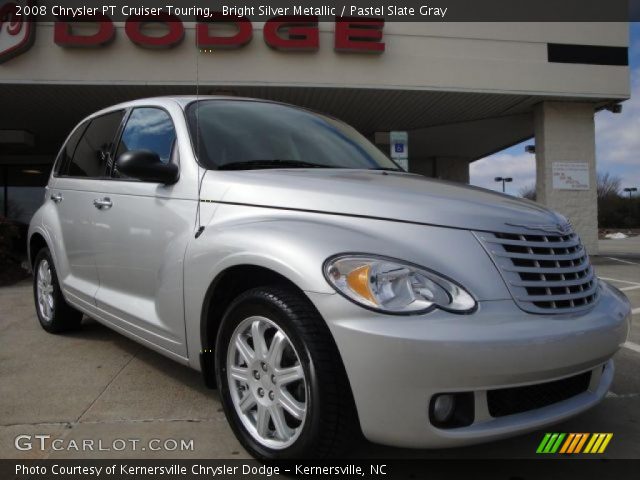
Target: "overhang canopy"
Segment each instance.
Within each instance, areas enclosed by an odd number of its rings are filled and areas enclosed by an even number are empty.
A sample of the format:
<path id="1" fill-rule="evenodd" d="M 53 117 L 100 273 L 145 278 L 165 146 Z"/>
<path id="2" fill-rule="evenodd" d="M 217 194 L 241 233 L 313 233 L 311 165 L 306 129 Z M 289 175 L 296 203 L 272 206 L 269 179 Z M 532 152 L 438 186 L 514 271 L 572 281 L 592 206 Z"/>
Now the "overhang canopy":
<path id="1" fill-rule="evenodd" d="M 477 159 L 518 142 L 533 135 L 532 110 L 536 103 L 543 101 L 545 97 L 526 95 L 379 89 L 245 86 L 230 88 L 226 86 L 215 87 L 138 85 L 62 85 L 21 84 L 1 86 L 0 94 L 3 114 L 0 118 L 0 129 L 25 130 L 35 135 L 35 146 L 27 151 L 22 146 L 0 145 L 0 155 L 20 153 L 50 155 L 57 151 L 65 137 L 82 118 L 102 108 L 121 102 L 137 98 L 166 95 L 192 95 L 198 92 L 203 95 L 221 93 L 275 100 L 302 106 L 332 115 L 347 122 L 372 139 L 375 132 L 395 130 L 410 130 L 411 151 L 420 157 L 449 156 Z M 605 104 L 605 99 L 591 99 L 596 107 Z"/>

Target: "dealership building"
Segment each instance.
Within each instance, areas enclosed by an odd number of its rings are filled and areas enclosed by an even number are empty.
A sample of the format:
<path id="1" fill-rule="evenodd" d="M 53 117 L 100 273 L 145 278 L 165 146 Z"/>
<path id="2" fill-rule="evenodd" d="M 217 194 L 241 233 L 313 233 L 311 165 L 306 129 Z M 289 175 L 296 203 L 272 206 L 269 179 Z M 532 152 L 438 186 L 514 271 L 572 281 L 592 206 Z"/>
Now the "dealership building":
<path id="1" fill-rule="evenodd" d="M 229 94 L 283 101 L 325 112 L 348 122 L 388 153 L 394 132 L 407 132 L 408 170 L 431 177 L 469 183 L 469 163 L 530 138 L 535 138 L 538 201 L 567 215 L 592 254 L 597 252 L 596 170 L 594 112 L 605 107 L 615 112 L 630 93 L 627 57 L 628 23 L 499 23 L 315 22 L 307 18 L 293 23 L 252 21 L 150 23 L 110 21 L 71 24 L 53 19 L 10 29 L 10 22 L 0 23 L 0 214 L 25 223 L 39 203 L 53 160 L 70 129 L 85 116 L 106 106 L 140 97 L 182 94 Z"/>

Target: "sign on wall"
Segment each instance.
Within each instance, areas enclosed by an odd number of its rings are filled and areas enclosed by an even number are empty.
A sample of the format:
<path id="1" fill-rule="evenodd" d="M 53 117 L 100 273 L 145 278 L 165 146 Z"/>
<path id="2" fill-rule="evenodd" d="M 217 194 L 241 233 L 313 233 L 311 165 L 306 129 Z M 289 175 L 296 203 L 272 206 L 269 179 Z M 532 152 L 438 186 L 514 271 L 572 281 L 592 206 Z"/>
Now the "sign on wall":
<path id="1" fill-rule="evenodd" d="M 35 31 L 35 24 L 32 20 L 32 15 L 19 15 L 19 9 L 33 4 L 32 0 L 15 0 L 11 1 L 7 0 L 0 0 L 0 64 L 22 53 L 30 48 L 34 41 Z"/>
<path id="2" fill-rule="evenodd" d="M 82 13 L 75 13 L 68 19 L 61 6 L 53 6 L 51 12 L 55 18 L 53 40 L 55 44 L 67 48 L 91 48 L 108 46 L 120 34 L 111 16 L 116 6 L 90 7 L 81 7 Z M 33 43 L 36 24 L 34 17 L 47 14 L 47 6 L 37 6 L 34 0 L 0 0 L 0 64 L 28 50 Z M 125 14 L 124 32 L 131 42 L 142 48 L 153 49 L 172 48 L 182 43 L 185 37 L 185 26 L 179 17 L 159 9 L 153 9 L 153 14 Z M 275 50 L 290 51 L 317 51 L 320 47 L 319 17 L 314 15 L 278 16 L 269 19 L 264 23 L 263 36 L 266 44 Z M 214 49 L 240 49 L 249 43 L 253 36 L 253 24 L 247 17 L 214 12 L 206 18 L 199 18 L 196 24 L 196 46 L 210 54 Z M 365 53 L 382 53 L 386 50 L 383 38 L 384 18 L 336 17 L 334 32 L 334 50 L 338 52 Z M 166 33 L 160 36 L 147 30 L 153 24 L 166 25 Z M 94 25 L 98 28 L 91 33 L 75 27 L 84 22 Z M 133 11 L 133 7 L 125 6 L 126 12 Z M 235 32 L 229 36 L 229 29 Z"/>
<path id="3" fill-rule="evenodd" d="M 553 189 L 564 190 L 590 190 L 589 165 L 583 162 L 553 162 L 552 167 L 553 182 L 552 183 Z"/>
<path id="4" fill-rule="evenodd" d="M 392 159 L 406 171 L 408 171 L 408 133 L 405 131 L 391 131 L 389 135 L 390 143 L 390 155 Z"/>

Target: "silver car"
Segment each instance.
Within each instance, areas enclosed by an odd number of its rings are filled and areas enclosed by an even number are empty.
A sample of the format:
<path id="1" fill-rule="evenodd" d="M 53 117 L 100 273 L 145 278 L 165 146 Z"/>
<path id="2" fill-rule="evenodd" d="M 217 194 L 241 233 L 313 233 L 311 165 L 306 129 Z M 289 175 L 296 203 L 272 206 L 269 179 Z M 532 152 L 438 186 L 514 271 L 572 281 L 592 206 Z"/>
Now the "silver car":
<path id="1" fill-rule="evenodd" d="M 361 433 L 372 442 L 411 448 L 451 447 L 502 438 L 562 421 L 597 404 L 606 395 L 614 374 L 612 357 L 627 337 L 631 309 L 625 295 L 596 277 L 582 244 L 565 219 L 537 204 L 488 191 L 406 173 L 351 127 L 335 119 L 300 108 L 267 101 L 219 97 L 178 97 L 139 100 L 104 109 L 83 120 L 69 135 L 56 160 L 43 204 L 31 221 L 28 240 L 37 315 L 44 330 L 56 333 L 79 327 L 83 314 L 181 363 L 202 372 L 206 384 L 217 387 L 228 419 L 240 442 L 257 458 L 337 456 Z"/>

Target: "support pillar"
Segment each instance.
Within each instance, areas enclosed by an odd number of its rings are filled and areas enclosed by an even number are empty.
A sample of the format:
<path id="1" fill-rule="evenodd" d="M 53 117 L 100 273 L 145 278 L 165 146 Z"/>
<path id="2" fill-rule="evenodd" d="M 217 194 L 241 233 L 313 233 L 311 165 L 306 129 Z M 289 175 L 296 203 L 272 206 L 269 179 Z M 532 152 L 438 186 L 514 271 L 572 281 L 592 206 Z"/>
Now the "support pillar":
<path id="1" fill-rule="evenodd" d="M 567 217 L 570 221 L 590 254 L 598 254 L 597 202 L 594 109 L 593 104 L 573 102 L 542 102 L 535 107 L 534 120 L 536 151 L 536 187 L 537 201 Z M 558 162 L 563 162 L 587 164 L 589 188 L 584 190 L 573 190 L 553 188 L 553 165 Z"/>
<path id="2" fill-rule="evenodd" d="M 409 158 L 409 172 L 419 174 L 428 177 L 434 177 L 435 159 L 428 157 L 430 158 Z"/>
<path id="3" fill-rule="evenodd" d="M 469 173 L 469 162 L 466 158 L 454 157 L 430 157 L 421 159 L 409 158 L 409 172 L 416 173 L 429 177 L 468 184 L 470 180 Z"/>
<path id="4" fill-rule="evenodd" d="M 469 160 L 465 158 L 455 157 L 437 157 L 435 160 L 435 176 L 440 179 L 445 180 L 468 184 L 470 180 L 469 173 Z"/>

